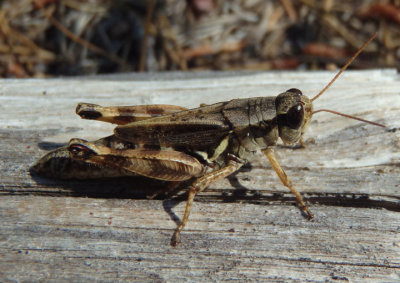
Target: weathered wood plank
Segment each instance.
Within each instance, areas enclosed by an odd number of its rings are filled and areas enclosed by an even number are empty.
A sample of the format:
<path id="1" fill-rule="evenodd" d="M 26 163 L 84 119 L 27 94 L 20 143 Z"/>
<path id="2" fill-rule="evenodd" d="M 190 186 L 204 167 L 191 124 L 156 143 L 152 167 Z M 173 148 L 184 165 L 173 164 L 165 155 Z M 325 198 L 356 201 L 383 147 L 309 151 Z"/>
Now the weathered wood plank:
<path id="1" fill-rule="evenodd" d="M 175 225 L 166 212 L 173 204 L 167 201 L 164 205 L 160 202 L 141 200 L 90 199 L 78 198 L 20 196 L 6 196 L 2 203 L 2 224 L 1 265 L 7 280 L 72 279 L 125 279 L 134 280 L 157 279 L 169 281 L 186 278 L 192 281 L 220 281 L 226 279 L 283 279 L 309 279 L 315 281 L 323 281 L 340 278 L 352 280 L 397 278 L 400 265 L 398 250 L 399 217 L 397 212 L 359 208 L 327 207 L 314 207 L 318 214 L 314 222 L 308 222 L 296 215 L 296 209 L 289 207 L 265 206 L 261 204 L 237 203 L 223 204 L 195 203 L 183 244 L 175 248 L 169 246 L 170 234 Z M 184 211 L 184 202 L 172 209 L 179 215 Z"/>
<path id="2" fill-rule="evenodd" d="M 329 108 L 386 124 L 387 130 L 323 113 L 315 116 L 306 137 L 316 139 L 304 149 L 277 147 L 279 159 L 317 217 L 311 222 L 306 221 L 294 205 L 294 199 L 281 184 L 262 155 L 236 175 L 216 184 L 197 197 L 187 228 L 182 235 L 182 244 L 176 248 L 169 247 L 170 236 L 183 212 L 185 203 L 174 200 L 147 200 L 143 198 L 152 192 L 151 188 L 162 188 L 163 184 L 128 178 L 104 181 L 59 181 L 29 176 L 29 167 L 48 150 L 75 137 L 93 140 L 111 133 L 112 126 L 98 122 L 80 120 L 74 113 L 75 104 L 82 101 L 105 105 L 122 105 L 166 103 L 190 107 L 240 97 L 275 95 L 294 86 L 312 97 L 334 76 L 329 72 L 232 73 L 132 75 L 127 77 L 39 80 L 0 80 L 0 215 L 2 222 L 0 233 L 0 275 L 3 280 L 104 280 L 173 281 L 187 279 L 191 281 L 250 280 L 306 280 L 315 281 L 338 280 L 364 280 L 395 281 L 400 278 L 400 203 L 400 133 L 400 82 L 398 74 L 391 70 L 370 71 L 349 71 L 315 104 L 315 108 Z"/>

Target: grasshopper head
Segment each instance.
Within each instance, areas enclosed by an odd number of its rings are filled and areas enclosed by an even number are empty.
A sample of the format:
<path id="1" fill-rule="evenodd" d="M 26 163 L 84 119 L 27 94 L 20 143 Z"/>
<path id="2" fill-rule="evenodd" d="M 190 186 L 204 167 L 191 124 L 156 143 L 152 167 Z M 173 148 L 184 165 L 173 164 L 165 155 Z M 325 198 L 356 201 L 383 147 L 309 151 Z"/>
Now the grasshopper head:
<path id="1" fill-rule="evenodd" d="M 313 111 L 313 107 L 312 102 L 308 97 L 302 95 L 302 93 L 300 90 L 292 88 L 281 94 L 277 96 L 275 102 L 277 114 L 277 120 L 279 131 L 279 135 L 282 140 L 285 144 L 293 144 L 299 141 L 311 119 Z"/>

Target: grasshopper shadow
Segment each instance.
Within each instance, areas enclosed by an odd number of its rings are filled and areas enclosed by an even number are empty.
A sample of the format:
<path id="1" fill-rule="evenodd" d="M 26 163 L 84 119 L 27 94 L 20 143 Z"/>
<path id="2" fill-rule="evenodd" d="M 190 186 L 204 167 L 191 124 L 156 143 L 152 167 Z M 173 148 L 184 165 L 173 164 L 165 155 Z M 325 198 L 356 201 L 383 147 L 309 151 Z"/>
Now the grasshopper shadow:
<path id="1" fill-rule="evenodd" d="M 160 191 L 165 187 L 166 182 L 162 181 L 154 180 L 140 176 L 109 178 L 83 180 L 77 179 L 58 179 L 40 175 L 31 167 L 29 170 L 31 177 L 40 189 L 30 193 L 33 194 L 59 196 L 86 197 L 97 198 L 137 199 L 146 199 Z"/>

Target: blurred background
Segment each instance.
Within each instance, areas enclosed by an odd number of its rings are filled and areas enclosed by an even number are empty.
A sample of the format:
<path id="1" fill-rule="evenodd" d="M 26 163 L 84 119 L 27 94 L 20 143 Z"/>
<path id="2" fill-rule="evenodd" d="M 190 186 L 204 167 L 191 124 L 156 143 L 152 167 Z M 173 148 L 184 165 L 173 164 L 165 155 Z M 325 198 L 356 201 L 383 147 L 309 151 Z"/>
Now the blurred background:
<path id="1" fill-rule="evenodd" d="M 220 70 L 335 69 L 340 66 L 377 30 L 379 35 L 365 50 L 350 68 L 400 68 L 400 0 L 385 1 L 327 0 L 174 0 L 118 0 L 2 0 L 0 4 L 0 77 L 40 77 L 73 76 L 135 71 L 198 70 Z"/>

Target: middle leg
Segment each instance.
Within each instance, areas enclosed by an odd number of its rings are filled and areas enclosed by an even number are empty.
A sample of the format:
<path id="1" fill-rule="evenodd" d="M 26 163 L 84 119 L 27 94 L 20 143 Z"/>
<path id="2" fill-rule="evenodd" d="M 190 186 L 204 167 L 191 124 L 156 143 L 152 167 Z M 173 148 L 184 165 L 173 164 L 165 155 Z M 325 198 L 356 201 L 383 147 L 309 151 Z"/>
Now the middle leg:
<path id="1" fill-rule="evenodd" d="M 209 185 L 230 175 L 239 169 L 244 165 L 245 161 L 231 155 L 232 159 L 229 162 L 227 166 L 221 169 L 214 172 L 209 173 L 195 180 L 192 184 L 189 189 L 189 193 L 186 205 L 184 214 L 182 220 L 180 224 L 176 229 L 172 237 L 171 242 L 171 246 L 176 246 L 180 241 L 180 233 L 183 229 L 187 223 L 188 219 L 194 199 L 195 195 L 200 192 L 207 188 Z"/>

